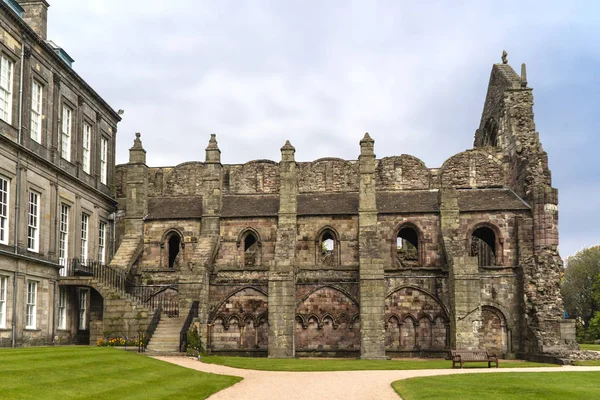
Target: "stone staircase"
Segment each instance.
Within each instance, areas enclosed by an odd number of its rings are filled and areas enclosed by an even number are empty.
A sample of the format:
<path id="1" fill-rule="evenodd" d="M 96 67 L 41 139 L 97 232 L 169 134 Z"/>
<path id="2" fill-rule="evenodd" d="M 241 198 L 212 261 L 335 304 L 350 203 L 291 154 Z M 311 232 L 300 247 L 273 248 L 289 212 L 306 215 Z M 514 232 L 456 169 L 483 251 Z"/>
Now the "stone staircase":
<path id="1" fill-rule="evenodd" d="M 187 317 L 182 317 L 170 318 L 163 316 L 158 325 L 147 346 L 147 351 L 155 353 L 179 353 L 180 351 L 179 347 L 180 343 L 180 332 Z"/>
<path id="2" fill-rule="evenodd" d="M 129 234 L 125 235 L 110 264 L 111 267 L 122 271 L 128 272 L 134 262 L 143 251 L 143 239 L 141 235 L 135 234 Z"/>

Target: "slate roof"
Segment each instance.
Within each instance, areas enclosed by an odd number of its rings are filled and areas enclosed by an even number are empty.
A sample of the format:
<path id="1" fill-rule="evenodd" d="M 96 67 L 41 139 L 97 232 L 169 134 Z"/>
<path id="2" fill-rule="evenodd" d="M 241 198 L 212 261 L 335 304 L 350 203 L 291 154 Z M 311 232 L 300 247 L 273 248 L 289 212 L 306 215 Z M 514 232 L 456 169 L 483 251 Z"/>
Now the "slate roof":
<path id="1" fill-rule="evenodd" d="M 279 195 L 223 195 L 222 200 L 222 212 L 221 216 L 225 218 L 230 217 L 254 217 L 277 216 L 279 208 Z"/>
<path id="2" fill-rule="evenodd" d="M 201 218 L 202 214 L 202 196 L 187 196 L 183 197 L 152 197 L 148 198 L 148 213 L 147 220 L 176 219 L 186 219 Z"/>
<path id="3" fill-rule="evenodd" d="M 509 210 L 529 210 L 530 206 L 522 200 L 510 189 L 476 189 L 474 190 L 461 190 L 457 191 L 459 208 L 461 212 L 478 211 Z"/>
<path id="4" fill-rule="evenodd" d="M 359 195 L 355 192 L 341 192 L 337 193 L 324 193 L 298 194 L 298 215 L 347 215 L 358 214 Z"/>
<path id="5" fill-rule="evenodd" d="M 420 190 L 410 190 L 412 191 L 390 192 L 377 192 L 377 206 L 379 213 L 387 214 L 394 213 L 420 213 L 439 212 L 438 195 L 438 191 Z"/>

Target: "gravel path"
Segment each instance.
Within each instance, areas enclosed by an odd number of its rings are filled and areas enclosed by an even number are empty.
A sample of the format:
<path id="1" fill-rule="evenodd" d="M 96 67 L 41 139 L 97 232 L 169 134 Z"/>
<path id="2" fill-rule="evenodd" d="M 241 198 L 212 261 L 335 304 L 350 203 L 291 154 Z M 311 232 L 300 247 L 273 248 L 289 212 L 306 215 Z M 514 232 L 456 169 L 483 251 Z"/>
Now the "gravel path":
<path id="1" fill-rule="evenodd" d="M 412 377 L 469 373 L 541 372 L 586 371 L 600 371 L 600 367 L 577 367 L 567 366 L 561 367 L 490 369 L 486 368 L 476 369 L 423 370 L 367 371 L 304 372 L 284 372 L 248 370 L 203 363 L 191 358 L 181 357 L 154 357 L 160 360 L 197 370 L 205 372 L 243 377 L 243 381 L 210 397 L 211 400 L 241 400 L 250 399 L 273 400 L 304 400 L 309 399 L 338 400 L 400 400 L 398 396 L 391 387 L 391 382 Z"/>

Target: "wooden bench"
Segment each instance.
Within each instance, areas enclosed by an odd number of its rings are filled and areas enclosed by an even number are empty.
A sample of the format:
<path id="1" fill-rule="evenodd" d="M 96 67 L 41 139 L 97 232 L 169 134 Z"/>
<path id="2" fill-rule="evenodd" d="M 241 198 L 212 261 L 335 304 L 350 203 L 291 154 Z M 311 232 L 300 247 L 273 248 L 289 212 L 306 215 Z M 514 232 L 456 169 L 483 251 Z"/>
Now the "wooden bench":
<path id="1" fill-rule="evenodd" d="M 491 368 L 491 364 L 494 363 L 496 364 L 496 368 L 498 368 L 498 357 L 494 354 L 490 355 L 487 350 L 451 350 L 452 368 L 456 368 L 457 365 L 460 365 L 460 368 L 463 368 L 463 364 L 467 362 L 488 362 L 488 368 Z"/>

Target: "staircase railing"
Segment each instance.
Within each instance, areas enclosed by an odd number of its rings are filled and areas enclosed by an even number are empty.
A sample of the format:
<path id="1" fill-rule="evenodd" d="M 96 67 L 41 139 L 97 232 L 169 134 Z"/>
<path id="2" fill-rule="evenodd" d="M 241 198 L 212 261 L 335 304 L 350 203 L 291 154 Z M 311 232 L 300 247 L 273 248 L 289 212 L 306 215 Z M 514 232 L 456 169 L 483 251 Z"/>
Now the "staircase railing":
<path id="1" fill-rule="evenodd" d="M 194 301 L 187 316 L 182 328 L 180 332 L 180 352 L 186 352 L 188 343 L 187 342 L 187 333 L 189 330 L 193 319 L 198 317 L 199 307 L 199 301 Z"/>
<path id="2" fill-rule="evenodd" d="M 142 345 L 138 349 L 139 352 L 145 352 L 146 346 L 152 337 L 160 321 L 162 313 L 162 306 L 160 303 L 154 311 L 153 316 L 151 320 L 146 329 L 142 335 L 140 343 Z"/>
<path id="3" fill-rule="evenodd" d="M 120 295 L 127 295 L 136 300 L 141 304 L 153 311 L 161 307 L 161 312 L 169 317 L 179 317 L 179 306 L 178 297 L 166 292 L 169 289 L 178 290 L 176 285 L 166 285 L 156 286 L 152 285 L 142 286 L 136 286 L 131 278 L 124 272 L 94 260 L 88 260 L 72 259 L 67 261 L 59 273 L 63 277 L 76 277 L 87 276 L 92 277 L 100 283 L 108 286 L 113 289 L 118 291 Z"/>

